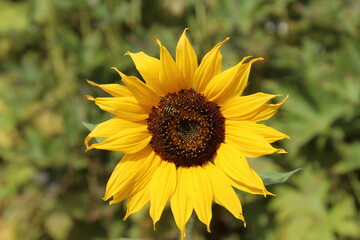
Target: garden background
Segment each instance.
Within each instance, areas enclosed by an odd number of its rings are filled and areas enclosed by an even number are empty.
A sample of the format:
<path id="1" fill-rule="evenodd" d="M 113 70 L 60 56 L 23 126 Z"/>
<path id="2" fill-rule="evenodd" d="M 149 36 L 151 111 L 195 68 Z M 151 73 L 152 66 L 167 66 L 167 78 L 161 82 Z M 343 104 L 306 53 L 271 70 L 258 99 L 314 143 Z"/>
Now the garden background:
<path id="1" fill-rule="evenodd" d="M 267 187 L 278 196 L 265 198 L 255 195 L 240 195 L 248 228 L 243 228 L 242 222 L 233 218 L 229 212 L 218 206 L 213 206 L 212 234 L 207 233 L 204 225 L 196 221 L 193 230 L 193 239 L 255 240 L 341 240 L 360 239 L 360 0 L 227 0 L 166 0 L 162 1 L 120 0 L 16 0 L 0 0 L 0 240 L 78 240 L 117 240 L 122 238 L 178 240 L 179 233 L 168 207 L 154 232 L 147 209 L 133 215 L 123 222 L 125 204 L 109 205 L 101 199 L 107 179 L 120 158 L 119 154 L 96 150 L 85 153 L 84 138 L 88 132 L 81 122 L 98 123 L 110 117 L 85 98 L 86 94 L 101 96 L 107 95 L 86 83 L 86 79 L 101 83 L 119 82 L 119 76 L 109 68 L 115 66 L 127 74 L 139 76 L 130 58 L 122 55 L 128 50 L 133 52 L 142 51 L 158 57 L 158 48 L 153 40 L 155 34 L 173 55 L 177 41 L 185 27 L 190 27 L 188 35 L 200 58 L 218 42 L 229 36 L 231 40 L 222 47 L 224 69 L 233 66 L 245 56 L 265 57 L 265 61 L 254 63 L 246 95 L 260 91 L 291 96 L 288 101 L 268 124 L 290 135 L 292 139 L 280 141 L 279 146 L 283 146 L 289 153 L 249 160 L 257 171 L 289 171 L 302 167 L 288 182 Z"/>

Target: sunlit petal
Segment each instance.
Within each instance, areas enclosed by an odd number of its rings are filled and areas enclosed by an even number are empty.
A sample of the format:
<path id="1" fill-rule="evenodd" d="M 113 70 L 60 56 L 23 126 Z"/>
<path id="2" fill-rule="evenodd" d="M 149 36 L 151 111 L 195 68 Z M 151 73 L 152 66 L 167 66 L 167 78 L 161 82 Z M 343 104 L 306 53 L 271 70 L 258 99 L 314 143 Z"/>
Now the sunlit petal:
<path id="1" fill-rule="evenodd" d="M 227 209 L 233 214 L 235 218 L 241 219 L 245 223 L 244 218 L 242 214 L 242 209 L 240 201 L 232 187 L 229 178 L 218 168 L 211 163 L 209 163 L 205 168 L 212 185 L 214 196 L 214 201 L 219 204 L 223 206 Z"/>
<path id="2" fill-rule="evenodd" d="M 107 138 L 111 137 L 115 135 L 120 131 L 124 129 L 129 127 L 129 123 L 132 127 L 139 127 L 142 125 L 146 125 L 146 123 L 144 122 L 137 122 L 135 123 L 124 120 L 118 117 L 115 117 L 111 119 L 101 123 L 96 126 L 92 131 L 85 139 L 85 144 L 88 149 L 89 147 L 89 143 L 92 138 Z"/>
<path id="3" fill-rule="evenodd" d="M 181 231 L 182 239 L 186 238 L 185 237 L 185 226 L 191 215 L 193 211 L 193 206 L 188 187 L 189 187 L 191 183 L 191 179 L 184 173 L 188 169 L 180 167 L 177 171 L 177 186 L 174 194 L 170 200 L 171 204 L 171 208 L 176 224 Z"/>
<path id="4" fill-rule="evenodd" d="M 278 131 L 273 128 L 270 127 L 263 124 L 259 124 L 254 122 L 248 121 L 242 121 L 228 120 L 227 119 L 226 124 L 231 130 L 231 126 L 232 126 L 240 131 L 244 130 L 246 132 L 250 132 L 263 137 L 267 142 L 272 143 L 279 140 L 284 139 L 289 139 L 291 138 L 287 135 Z"/>
<path id="5" fill-rule="evenodd" d="M 230 38 L 226 38 L 226 39 L 219 43 L 209 52 L 205 55 L 200 64 L 198 68 L 195 72 L 193 85 L 195 90 L 201 93 L 204 92 L 205 89 L 210 80 L 215 76 L 221 72 L 222 68 L 222 54 L 221 56 L 220 50 L 221 46 L 225 44 L 229 39 Z"/>
<path id="6" fill-rule="evenodd" d="M 159 59 L 154 58 L 150 56 L 149 56 L 143 52 L 134 53 L 130 52 L 126 52 L 128 53 L 124 54 L 130 56 L 135 64 L 136 68 L 139 72 L 148 85 L 158 93 L 159 95 L 164 96 L 166 93 L 165 89 L 161 88 L 162 87 L 159 83 L 159 75 L 160 63 Z"/>
<path id="7" fill-rule="evenodd" d="M 183 170 L 184 177 L 191 179 L 188 186 L 190 197 L 192 201 L 195 211 L 200 221 L 204 223 L 207 227 L 207 231 L 210 232 L 210 223 L 212 216 L 212 210 L 211 212 L 213 198 L 214 198 L 211 182 L 204 167 L 199 166 L 187 168 Z"/>
<path id="8" fill-rule="evenodd" d="M 137 100 L 140 103 L 144 105 L 151 106 L 155 106 L 159 103 L 160 99 L 160 96 L 150 87 L 137 78 L 133 76 L 128 76 L 124 74 L 117 69 L 113 68 L 117 71 L 122 78 L 122 80 L 127 87 L 127 88 L 131 93 Z"/>
<path id="9" fill-rule="evenodd" d="M 236 97 L 225 103 L 221 108 L 222 113 L 226 119 L 235 120 L 248 120 L 252 119 L 252 117 L 257 115 L 268 101 L 280 95 L 274 95 L 262 93 L 256 93 L 251 95 L 246 96 L 242 96 Z"/>
<path id="10" fill-rule="evenodd" d="M 235 187 L 241 190 L 244 190 L 243 186 L 247 186 L 251 188 L 257 189 L 261 189 L 262 193 L 265 193 L 266 189 L 261 179 L 255 175 L 248 163 L 246 158 L 242 156 L 238 150 L 232 146 L 228 144 L 222 144 L 218 151 L 218 154 L 214 161 L 216 166 L 220 168 L 228 176 L 231 181 L 231 184 Z"/>
<path id="11" fill-rule="evenodd" d="M 186 31 L 189 29 L 185 29 L 178 43 L 176 50 L 176 63 L 183 74 L 184 80 L 185 89 L 191 88 L 193 81 L 194 74 L 198 66 L 198 60 L 195 52 L 193 48 L 186 35 Z"/>
<path id="12" fill-rule="evenodd" d="M 98 98 L 94 98 L 90 96 L 87 96 L 89 100 L 91 100 L 103 110 L 109 112 L 118 116 L 126 120 L 133 121 L 141 121 L 146 119 L 151 110 L 150 106 L 143 105 L 138 102 L 135 97 L 114 97 Z"/>
<path id="13" fill-rule="evenodd" d="M 181 90 L 182 89 L 188 89 L 191 85 L 184 81 L 184 78 L 182 73 L 172 57 L 168 51 L 161 43 L 157 38 L 155 42 L 159 45 L 160 51 L 160 58 L 159 79 L 159 83 L 166 91 L 168 93 L 176 92 Z"/>
<path id="14" fill-rule="evenodd" d="M 238 122 L 232 122 L 234 123 L 229 125 L 227 121 L 226 126 L 227 131 L 226 133 L 225 142 L 235 147 L 246 157 L 250 157 L 254 158 L 274 153 L 285 153 L 284 149 L 277 149 L 271 146 L 269 142 L 263 136 L 249 130 L 241 126 L 241 124 L 233 124 Z"/>
<path id="15" fill-rule="evenodd" d="M 119 84 L 96 84 L 95 82 L 88 80 L 87 81 L 88 83 L 94 86 L 98 87 L 104 91 L 115 97 L 118 97 L 131 96 L 131 92 L 124 86 Z"/>
<path id="16" fill-rule="evenodd" d="M 151 136 L 148 132 L 146 124 L 142 123 L 139 124 L 124 120 L 123 124 L 127 124 L 126 128 L 121 128 L 117 133 L 101 142 L 90 145 L 87 150 L 94 149 L 94 148 L 99 149 L 114 151 L 125 153 L 135 153 L 146 147 L 151 140 Z"/>
<path id="17" fill-rule="evenodd" d="M 253 115 L 250 120 L 257 122 L 264 121 L 274 116 L 278 109 L 288 100 L 288 96 L 286 96 L 282 101 L 276 104 L 266 104 L 261 107 L 257 113 L 258 114 Z"/>
<path id="18" fill-rule="evenodd" d="M 252 60 L 248 63 L 244 64 L 244 61 L 250 57 L 244 57 L 242 61 L 235 66 L 226 70 L 223 72 L 215 76 L 209 83 L 205 89 L 204 94 L 210 101 L 215 101 L 218 105 L 222 105 L 229 100 L 241 94 L 247 84 L 251 65 L 254 61 L 262 60 L 262 58 L 257 58 Z"/>
<path id="19" fill-rule="evenodd" d="M 123 158 L 117 165 L 112 174 L 106 186 L 106 192 L 103 198 L 105 201 L 113 197 L 112 203 L 119 202 L 127 198 L 132 196 L 144 188 L 151 178 L 153 174 L 160 164 L 160 160 L 154 153 L 150 147 L 147 147 L 142 150 L 134 154 L 126 154 Z"/>
<path id="20" fill-rule="evenodd" d="M 127 211 L 125 216 L 122 220 L 126 220 L 130 215 L 139 211 L 150 201 L 150 184 L 146 184 L 148 185 L 146 186 L 131 197 L 129 197 L 127 204 Z"/>
<path id="21" fill-rule="evenodd" d="M 176 167 L 173 163 L 169 163 L 163 160 L 161 164 L 158 168 L 154 174 L 150 182 L 150 215 L 153 220 L 154 228 L 155 230 L 155 223 L 159 220 L 161 216 L 166 203 L 170 199 L 174 192 L 176 187 L 177 181 Z"/>

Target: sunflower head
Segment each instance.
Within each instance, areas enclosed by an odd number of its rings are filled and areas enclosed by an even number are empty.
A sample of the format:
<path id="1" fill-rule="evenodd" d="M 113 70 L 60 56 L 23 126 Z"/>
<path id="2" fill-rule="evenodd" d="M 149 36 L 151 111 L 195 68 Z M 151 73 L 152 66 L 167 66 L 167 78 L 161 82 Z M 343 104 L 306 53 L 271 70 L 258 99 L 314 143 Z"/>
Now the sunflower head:
<path id="1" fill-rule="evenodd" d="M 114 68 L 119 74 L 124 84 L 98 84 L 88 81 L 92 85 L 99 87 L 112 96 L 99 98 L 87 97 L 102 109 L 114 114 L 113 118 L 100 124 L 86 137 L 85 142 L 88 150 L 95 148 L 125 153 L 114 170 L 107 184 L 104 200 L 112 199 L 109 203 L 116 203 L 128 199 L 126 218 L 150 203 L 150 214 L 155 224 L 160 218 L 166 204 L 170 199 L 170 205 L 177 225 L 185 238 L 185 225 L 194 210 L 198 217 L 207 227 L 209 232 L 212 215 L 211 206 L 213 202 L 222 205 L 237 218 L 245 222 L 240 201 L 233 188 L 253 194 L 270 195 L 259 176 L 248 163 L 246 157 L 257 157 L 274 153 L 284 153 L 284 150 L 271 147 L 271 142 L 290 137 L 259 122 L 269 119 L 288 98 L 274 105 L 267 102 L 278 95 L 259 93 L 246 96 L 241 96 L 248 82 L 251 65 L 262 58 L 245 57 L 236 65 L 222 72 L 220 47 L 227 42 L 229 38 L 219 43 L 205 55 L 200 64 L 195 52 L 186 35 L 186 28 L 179 40 L 176 50 L 176 61 L 157 38 L 156 42 L 160 49 L 160 58 L 156 59 L 141 52 L 136 53 L 126 52 L 132 59 L 143 80 L 133 76 L 128 76 Z M 104 138 L 103 142 L 89 144 L 90 140 L 95 137 Z"/>
<path id="2" fill-rule="evenodd" d="M 178 167 L 202 166 L 213 159 L 218 148 L 225 138 L 225 119 L 221 113 L 219 107 L 213 102 L 207 101 L 204 95 L 198 93 L 192 89 L 183 89 L 178 92 L 168 94 L 162 98 L 158 106 L 154 106 L 147 121 L 148 125 L 148 129 L 152 137 L 150 144 L 156 153 L 165 161 L 172 162 Z"/>

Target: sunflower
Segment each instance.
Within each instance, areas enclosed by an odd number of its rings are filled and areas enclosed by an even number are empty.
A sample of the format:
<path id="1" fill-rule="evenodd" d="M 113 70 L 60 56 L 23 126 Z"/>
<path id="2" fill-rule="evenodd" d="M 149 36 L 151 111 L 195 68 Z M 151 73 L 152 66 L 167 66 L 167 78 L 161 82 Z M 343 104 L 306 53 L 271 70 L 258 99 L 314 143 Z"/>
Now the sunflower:
<path id="1" fill-rule="evenodd" d="M 161 216 L 165 206 L 169 200 L 174 218 L 183 239 L 185 236 L 185 225 L 194 211 L 200 221 L 206 225 L 209 232 L 212 215 L 212 201 L 224 207 L 236 218 L 245 222 L 242 212 L 242 207 L 234 188 L 253 194 L 274 195 L 267 191 L 261 178 L 249 165 L 246 157 L 252 158 L 274 153 L 284 153 L 284 149 L 276 149 L 269 143 L 289 137 L 275 129 L 259 123 L 272 117 L 287 98 L 276 104 L 269 104 L 268 101 L 280 95 L 260 93 L 244 96 L 240 96 L 247 85 L 251 64 L 264 58 L 257 58 L 247 61 L 250 57 L 245 57 L 236 65 L 222 72 L 222 56 L 219 49 L 230 39 L 225 39 L 208 52 L 199 65 L 196 54 L 186 35 L 186 28 L 178 41 L 175 61 L 158 39 L 154 39 L 161 50 L 159 60 L 147 55 L 143 52 L 133 53 L 128 51 L 125 55 L 130 56 L 144 81 L 134 76 L 128 76 L 114 68 L 119 74 L 124 84 L 97 84 L 89 80 L 88 82 L 113 96 L 95 98 L 88 96 L 100 108 L 115 115 L 112 119 L 101 123 L 84 139 L 87 149 L 100 149 L 120 152 L 125 154 L 115 168 L 107 184 L 104 200 L 111 199 L 110 204 L 121 202 L 127 198 L 127 211 L 124 221 L 130 215 L 140 210 L 150 201 L 149 213 L 153 221 L 154 226 Z M 105 138 L 102 142 L 89 145 L 90 139 L 95 138 Z"/>

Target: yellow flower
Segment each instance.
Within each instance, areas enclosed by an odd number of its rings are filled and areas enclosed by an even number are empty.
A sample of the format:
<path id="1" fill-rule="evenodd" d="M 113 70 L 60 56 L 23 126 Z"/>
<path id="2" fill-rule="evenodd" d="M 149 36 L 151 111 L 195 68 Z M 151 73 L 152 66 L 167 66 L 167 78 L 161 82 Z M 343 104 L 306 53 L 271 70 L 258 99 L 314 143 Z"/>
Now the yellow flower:
<path id="1" fill-rule="evenodd" d="M 262 93 L 258 93 L 246 96 L 240 96 L 247 85 L 251 65 L 263 58 L 256 58 L 246 62 L 249 57 L 245 57 L 236 65 L 222 72 L 222 57 L 220 49 L 229 39 L 222 41 L 206 54 L 199 65 L 196 54 L 186 35 L 185 29 L 176 47 L 176 62 L 166 48 L 156 39 L 160 52 L 160 59 L 153 58 L 142 52 L 135 53 L 127 52 L 134 62 L 137 69 L 146 83 L 133 76 L 128 76 L 114 68 L 120 75 L 125 86 L 117 84 L 105 84 L 101 85 L 88 81 L 92 85 L 99 87 L 112 96 L 99 98 L 87 97 L 104 110 L 113 113 L 115 117 L 98 125 L 84 140 L 88 150 L 95 148 L 121 152 L 125 154 L 114 170 L 107 184 L 104 200 L 112 199 L 109 203 L 116 203 L 128 199 L 125 220 L 131 214 L 137 212 L 150 202 L 150 215 L 155 225 L 160 218 L 166 204 L 169 200 L 176 224 L 185 238 L 185 225 L 194 209 L 200 221 L 206 225 L 209 232 L 212 215 L 212 202 L 222 205 L 238 219 L 244 220 L 240 201 L 233 188 L 253 194 L 270 195 L 259 176 L 249 165 L 246 157 L 257 157 L 274 153 L 283 153 L 285 150 L 273 148 L 269 143 L 289 137 L 272 128 L 258 123 L 272 117 L 287 98 L 277 104 L 267 104 L 268 101 L 278 96 Z M 102 142 L 89 145 L 89 141 L 94 137 L 105 138 Z"/>

